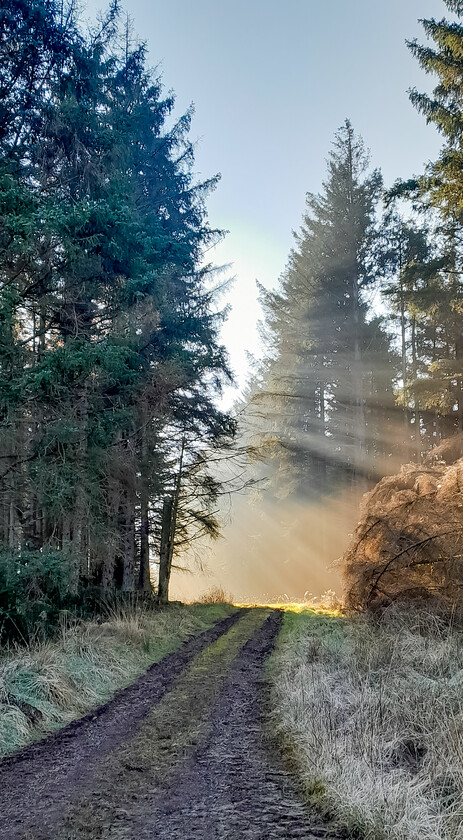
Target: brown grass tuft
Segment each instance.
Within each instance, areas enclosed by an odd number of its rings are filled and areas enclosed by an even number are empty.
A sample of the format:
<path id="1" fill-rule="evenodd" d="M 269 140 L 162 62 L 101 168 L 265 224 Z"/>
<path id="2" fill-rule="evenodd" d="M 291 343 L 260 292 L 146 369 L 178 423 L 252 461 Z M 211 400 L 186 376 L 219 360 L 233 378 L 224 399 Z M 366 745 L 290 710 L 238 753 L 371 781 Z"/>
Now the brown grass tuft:
<path id="1" fill-rule="evenodd" d="M 202 595 L 199 599 L 199 603 L 204 604 L 223 604 L 227 603 L 229 604 L 233 602 L 233 597 L 231 593 L 227 593 L 221 586 L 216 586 L 211 588 Z"/>

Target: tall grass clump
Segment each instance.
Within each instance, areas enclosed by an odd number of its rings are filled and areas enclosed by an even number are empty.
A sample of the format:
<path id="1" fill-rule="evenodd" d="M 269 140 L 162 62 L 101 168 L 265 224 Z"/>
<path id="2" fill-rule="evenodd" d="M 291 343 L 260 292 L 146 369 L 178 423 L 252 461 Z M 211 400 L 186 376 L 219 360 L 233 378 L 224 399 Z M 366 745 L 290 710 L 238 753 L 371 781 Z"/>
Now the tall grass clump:
<path id="1" fill-rule="evenodd" d="M 62 614 L 61 631 L 54 640 L 4 649 L 0 657 L 0 758 L 79 717 L 108 700 L 116 690 L 125 687 L 155 662 L 174 650 L 189 637 L 202 631 L 229 612 L 229 606 L 173 605 L 163 610 L 149 609 L 135 602 L 108 607 L 108 620 L 78 623 Z"/>
<path id="2" fill-rule="evenodd" d="M 353 835 L 374 840 L 455 840 L 463 835 L 463 626 L 458 622 L 416 608 L 395 606 L 385 611 L 380 619 L 361 615 L 349 618 L 286 613 L 282 632 L 271 662 L 273 725 L 279 741 L 303 779 L 310 799 L 326 812 L 338 818 Z"/>
<path id="3" fill-rule="evenodd" d="M 233 602 L 233 597 L 231 593 L 227 593 L 221 586 L 213 586 L 199 597 L 199 604 L 229 604 Z"/>

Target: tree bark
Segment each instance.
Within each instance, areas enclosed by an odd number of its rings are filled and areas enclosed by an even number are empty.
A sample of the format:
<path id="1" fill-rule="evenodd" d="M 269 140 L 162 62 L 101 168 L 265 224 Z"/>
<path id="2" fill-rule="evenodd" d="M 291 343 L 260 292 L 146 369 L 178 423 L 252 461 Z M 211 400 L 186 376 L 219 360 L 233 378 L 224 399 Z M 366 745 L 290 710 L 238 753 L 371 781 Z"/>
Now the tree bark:
<path id="1" fill-rule="evenodd" d="M 172 553 L 171 548 L 172 526 L 173 502 L 172 496 L 166 496 L 163 503 L 161 535 L 159 562 L 159 573 L 157 598 L 160 604 L 166 604 L 168 601 L 168 595 L 171 567 L 171 561 Z"/>
<path id="2" fill-rule="evenodd" d="M 354 409 L 353 414 L 354 469 L 357 480 L 363 486 L 366 478 L 366 427 L 364 401 L 363 374 L 363 368 L 361 348 L 360 321 L 360 304 L 359 269 L 357 253 L 352 254 L 353 261 L 350 281 L 351 287 L 354 335 L 353 336 L 353 355 L 352 376 L 353 398 Z M 348 158 L 349 172 L 349 183 L 351 215 L 354 211 L 353 189 L 354 181 L 352 139 L 349 134 Z M 352 231 L 352 242 L 356 241 Z"/>
<path id="3" fill-rule="evenodd" d="M 327 472 L 326 444 L 325 433 L 326 422 L 325 405 L 325 383 L 321 380 L 318 384 L 319 408 L 319 430 L 323 439 L 321 451 L 322 455 L 321 462 L 319 466 L 321 483 L 324 491 L 326 490 Z"/>
<path id="4" fill-rule="evenodd" d="M 122 546 L 123 570 L 122 591 L 127 592 L 133 592 L 135 588 L 135 508 L 131 493 L 126 490 L 122 505 L 122 537 L 121 542 Z"/>
<path id="5" fill-rule="evenodd" d="M 143 418 L 141 436 L 141 465 L 140 488 L 140 551 L 139 576 L 138 585 L 140 590 L 149 592 L 151 588 L 150 570 L 149 559 L 150 561 L 149 542 L 149 490 L 147 478 L 147 459 L 148 451 L 146 433 L 145 417 Z"/>
<path id="6" fill-rule="evenodd" d="M 178 472 L 173 495 L 165 497 L 163 507 L 161 538 L 159 572 L 158 587 L 158 602 L 164 604 L 168 602 L 168 594 L 174 549 L 176 528 L 182 477 L 183 463 L 186 444 L 185 435 L 182 440 Z"/>

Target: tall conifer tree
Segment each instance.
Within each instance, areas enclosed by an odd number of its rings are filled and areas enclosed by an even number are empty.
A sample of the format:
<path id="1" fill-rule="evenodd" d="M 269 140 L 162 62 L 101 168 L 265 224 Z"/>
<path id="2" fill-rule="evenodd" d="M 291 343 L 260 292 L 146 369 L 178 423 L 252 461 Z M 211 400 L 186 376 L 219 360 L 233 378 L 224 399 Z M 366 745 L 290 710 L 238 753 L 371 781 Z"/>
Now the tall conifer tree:
<path id="1" fill-rule="evenodd" d="M 369 161 L 361 139 L 355 136 L 350 121 L 346 122 L 337 134 L 328 162 L 328 173 L 321 195 L 307 197 L 307 210 L 278 293 L 263 294 L 272 347 L 267 376 L 268 404 L 274 418 L 274 430 L 288 451 L 296 453 L 297 488 L 304 493 L 318 492 L 355 476 L 359 482 L 371 472 L 370 458 L 378 444 L 376 402 L 391 399 L 392 391 L 386 341 L 378 319 L 368 321 L 365 293 L 374 280 L 375 209 L 381 187 L 381 173 L 368 170 Z"/>
<path id="2" fill-rule="evenodd" d="M 205 200 L 218 178 L 197 185 L 192 175 L 193 149 L 188 136 L 192 113 L 187 113 L 168 129 L 166 122 L 174 107 L 173 96 L 163 97 L 161 82 L 147 70 L 143 44 L 121 50 L 117 5 L 112 6 L 102 24 L 88 36 L 77 26 L 71 5 L 25 0 L 7 0 L 0 13 L 0 282 L 0 552 L 23 569 L 37 550 L 40 564 L 55 554 L 66 569 L 67 588 L 76 595 L 83 582 L 130 590 L 150 587 L 150 558 L 154 560 L 161 499 L 174 488 L 176 439 L 188 442 L 181 460 L 185 467 L 194 463 L 197 449 L 233 437 L 235 424 L 213 402 L 222 380 L 230 376 L 225 351 L 217 339 L 221 316 L 215 313 L 212 268 L 203 264 L 203 253 L 221 234 L 208 226 Z M 185 534 L 179 495 L 175 510 Z"/>
<path id="3" fill-rule="evenodd" d="M 417 199 L 420 207 L 431 211 L 435 223 L 434 240 L 440 251 L 429 265 L 420 269 L 422 277 L 412 296 L 423 372 L 415 381 L 414 389 L 416 404 L 428 415 L 421 431 L 431 443 L 439 442 L 440 438 L 463 428 L 463 282 L 463 107 L 462 102 L 463 80 L 463 25 L 458 19 L 463 18 L 463 4 L 457 0 L 445 0 L 448 9 L 458 17 L 456 21 L 430 19 L 421 21 L 426 34 L 435 46 L 420 44 L 415 40 L 407 44 L 424 70 L 438 79 L 432 95 L 424 94 L 414 89 L 410 93 L 412 103 L 442 134 L 444 142 L 438 159 L 429 164 L 423 176 L 397 185 L 394 192 L 398 194 L 404 193 Z"/>

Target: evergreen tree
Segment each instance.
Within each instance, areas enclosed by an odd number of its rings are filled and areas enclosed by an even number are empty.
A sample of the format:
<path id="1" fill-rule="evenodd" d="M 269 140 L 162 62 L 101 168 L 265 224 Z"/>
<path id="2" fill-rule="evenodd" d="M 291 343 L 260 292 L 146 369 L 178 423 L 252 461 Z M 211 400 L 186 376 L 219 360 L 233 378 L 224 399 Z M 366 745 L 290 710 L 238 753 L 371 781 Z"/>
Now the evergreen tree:
<path id="1" fill-rule="evenodd" d="M 425 72 L 437 76 L 438 83 L 431 95 L 420 93 L 415 89 L 410 92 L 411 102 L 426 118 L 427 122 L 435 125 L 444 138 L 444 144 L 438 160 L 430 164 L 424 176 L 408 184 L 417 189 L 421 200 L 425 199 L 428 205 L 439 210 L 444 219 L 461 224 L 463 208 L 463 121 L 461 98 L 463 79 L 463 25 L 457 21 L 428 19 L 421 21 L 426 34 L 434 43 L 435 47 L 421 45 L 415 40 L 407 44 Z M 445 0 L 447 7 L 459 17 L 463 17 L 463 5 L 457 0 Z"/>
<path id="2" fill-rule="evenodd" d="M 355 137 L 351 124 L 347 121 L 336 137 L 328 163 L 328 175 L 320 195 L 308 195 L 306 213 L 279 290 L 262 296 L 273 347 L 267 374 L 268 405 L 274 419 L 272 431 L 295 457 L 298 490 L 305 494 L 323 491 L 351 476 L 360 481 L 371 473 L 371 457 L 378 445 L 377 409 L 392 397 L 391 372 L 389 368 L 388 343 L 378 319 L 367 320 L 366 292 L 374 281 L 375 209 L 381 187 L 381 177 L 378 171 L 368 172 L 368 158 L 361 139 Z"/>
<path id="3" fill-rule="evenodd" d="M 205 198 L 218 179 L 197 185 L 192 176 L 193 152 L 188 136 L 191 114 L 187 113 L 169 130 L 165 124 L 175 105 L 172 96 L 163 99 L 161 83 L 146 68 L 144 45 L 121 49 L 117 7 L 113 6 L 97 30 L 87 36 L 77 27 L 71 7 L 35 1 L 8 2 L 0 14 L 0 127 L 0 204 L 3 211 L 0 230 L 0 419 L 2 435 L 0 489 L 0 549 L 16 552 L 19 564 L 27 562 L 28 551 L 57 552 L 68 569 L 68 589 L 76 594 L 84 581 L 127 590 L 150 587 L 150 567 L 162 497 L 173 488 L 166 439 L 173 428 L 181 428 L 187 442 L 184 464 L 194 463 L 198 440 L 216 443 L 234 435 L 234 423 L 214 406 L 214 394 L 230 374 L 225 353 L 217 338 L 221 316 L 215 313 L 212 268 L 203 264 L 203 252 L 221 235 L 207 224 Z M 21 45 L 16 45 L 16 31 L 21 33 Z"/>
<path id="4" fill-rule="evenodd" d="M 431 96 L 411 90 L 411 102 L 443 135 L 444 143 L 438 160 L 429 164 L 424 174 L 405 183 L 399 181 L 391 192 L 391 196 L 404 195 L 413 198 L 418 209 L 429 213 L 434 227 L 433 233 L 434 247 L 431 254 L 427 245 L 422 246 L 422 255 L 415 254 L 413 264 L 404 267 L 410 281 L 398 281 L 407 302 L 412 333 L 412 374 L 409 391 L 417 412 L 421 439 L 429 445 L 463 427 L 463 379 L 462 352 L 463 332 L 461 318 L 463 295 L 462 279 L 463 261 L 462 239 L 463 205 L 463 114 L 461 100 L 463 77 L 463 27 L 459 21 L 429 19 L 422 21 L 426 34 L 434 43 L 434 47 L 408 41 L 409 48 L 425 71 L 437 77 L 437 84 Z M 463 17 L 463 5 L 455 0 L 446 0 L 447 7 L 459 18 Z"/>

